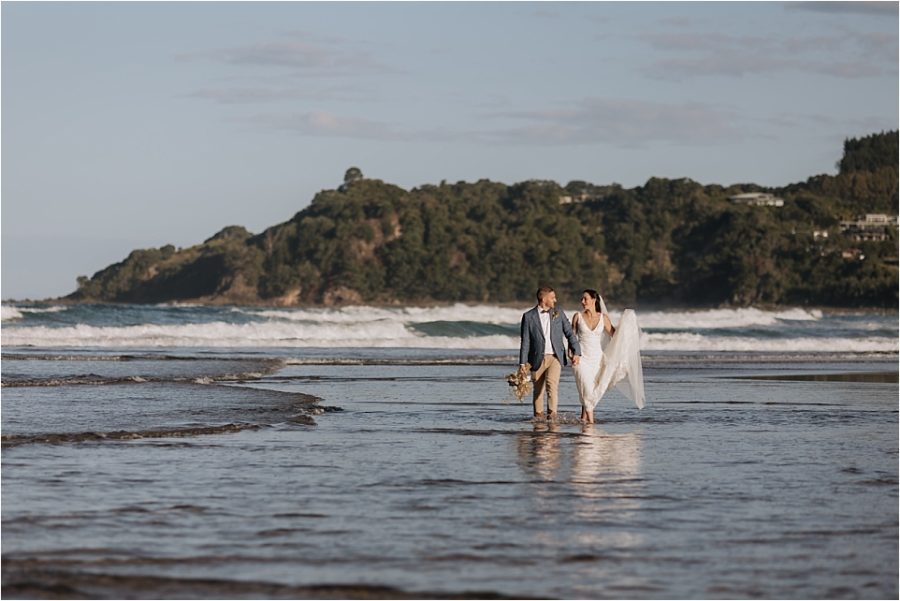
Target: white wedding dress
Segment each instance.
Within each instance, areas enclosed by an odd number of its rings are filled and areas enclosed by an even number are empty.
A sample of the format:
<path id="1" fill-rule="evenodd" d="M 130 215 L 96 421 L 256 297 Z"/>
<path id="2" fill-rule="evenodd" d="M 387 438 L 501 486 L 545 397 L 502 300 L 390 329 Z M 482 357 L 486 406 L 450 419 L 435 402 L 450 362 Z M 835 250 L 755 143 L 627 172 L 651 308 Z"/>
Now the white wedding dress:
<path id="1" fill-rule="evenodd" d="M 604 322 L 603 316 L 593 331 L 582 316 L 578 321 L 576 331 L 582 354 L 579 364 L 573 367 L 580 400 L 584 408 L 591 412 L 610 388 L 615 387 L 627 397 L 635 402 L 637 408 L 643 408 L 645 400 L 640 349 L 640 331 L 634 311 L 627 308 L 623 313 L 612 337 L 607 334 L 603 326 Z"/>

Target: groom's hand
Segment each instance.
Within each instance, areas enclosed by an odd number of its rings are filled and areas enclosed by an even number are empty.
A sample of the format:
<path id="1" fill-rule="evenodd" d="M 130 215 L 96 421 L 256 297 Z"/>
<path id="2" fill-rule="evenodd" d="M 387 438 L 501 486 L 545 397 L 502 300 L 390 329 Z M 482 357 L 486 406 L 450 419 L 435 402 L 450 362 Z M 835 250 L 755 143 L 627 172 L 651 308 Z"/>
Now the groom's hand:
<path id="1" fill-rule="evenodd" d="M 573 367 L 579 364 L 581 357 L 580 355 L 575 355 L 572 358 Z"/>

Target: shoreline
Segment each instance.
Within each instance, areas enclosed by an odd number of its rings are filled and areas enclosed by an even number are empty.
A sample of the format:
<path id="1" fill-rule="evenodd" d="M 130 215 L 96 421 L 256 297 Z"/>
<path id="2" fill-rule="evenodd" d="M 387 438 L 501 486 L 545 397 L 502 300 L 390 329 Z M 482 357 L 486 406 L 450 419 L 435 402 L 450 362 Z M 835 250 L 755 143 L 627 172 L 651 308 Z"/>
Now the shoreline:
<path id="1" fill-rule="evenodd" d="M 793 381 L 798 382 L 802 381 L 813 382 L 849 382 L 872 383 L 896 383 L 900 382 L 900 374 L 896 371 L 892 372 L 869 372 L 837 373 L 807 374 L 750 375 L 751 376 L 734 376 L 739 379 L 758 380 L 785 381 Z"/>
<path id="2" fill-rule="evenodd" d="M 511 597 L 490 591 L 439 592 L 435 591 L 408 591 L 390 586 L 374 584 L 334 584 L 330 583 L 289 585 L 269 582 L 139 575 L 121 575 L 64 569 L 42 560 L 22 559 L 11 559 L 4 557 L 2 575 L 2 597 L 6 599 L 322 599 L 525 599 L 520 596 Z"/>
<path id="3" fill-rule="evenodd" d="M 380 357 L 357 353 L 353 357 L 320 355 L 318 351 L 334 351 L 328 347 L 286 347 L 270 346 L 248 347 L 214 347 L 222 353 L 213 357 L 202 355 L 210 350 L 205 347 L 177 347 L 181 355 L 172 353 L 172 347 L 159 347 L 162 354 L 154 354 L 155 347 L 56 347 L 7 346 L 0 357 L 12 361 L 98 361 L 115 363 L 137 361 L 240 361 L 258 358 L 260 351 L 269 353 L 275 367 L 263 373 L 270 376 L 288 366 L 396 366 L 515 365 L 518 354 L 510 348 L 482 349 L 468 348 L 450 349 L 450 356 L 437 357 L 420 355 L 434 352 L 447 353 L 448 349 L 440 347 L 375 347 L 375 351 L 398 351 L 410 354 L 406 356 Z M 802 366 L 804 370 L 824 362 L 862 365 L 877 363 L 895 364 L 900 358 L 900 351 L 753 351 L 731 350 L 714 351 L 694 350 L 642 350 L 641 357 L 644 368 L 663 368 L 686 364 L 728 365 L 741 364 L 760 366 L 773 363 Z M 0 382 L 0 387 L 20 387 L 136 383 L 132 375 L 116 379 L 75 376 L 60 378 Z M 212 377 L 215 384 L 258 379 L 254 373 Z M 137 374 L 146 382 L 167 382 L 176 380 L 145 374 Z M 349 346 L 336 348 L 342 351 L 366 350 Z"/>

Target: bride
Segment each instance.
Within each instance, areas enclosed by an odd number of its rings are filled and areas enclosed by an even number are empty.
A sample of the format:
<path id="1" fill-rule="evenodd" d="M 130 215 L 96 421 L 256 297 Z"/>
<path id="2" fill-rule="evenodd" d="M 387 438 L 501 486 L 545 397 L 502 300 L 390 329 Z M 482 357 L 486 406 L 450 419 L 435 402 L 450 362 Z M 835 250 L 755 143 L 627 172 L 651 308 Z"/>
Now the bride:
<path id="1" fill-rule="evenodd" d="M 638 408 L 644 408 L 644 394 L 642 368 L 639 350 L 639 331 L 634 310 L 626 309 L 620 319 L 618 328 L 614 327 L 609 317 L 604 301 L 596 290 L 583 290 L 581 301 L 583 311 L 572 316 L 572 325 L 581 346 L 582 356 L 580 363 L 574 367 L 576 385 L 582 406 L 581 420 L 587 423 L 594 423 L 594 409 L 606 392 L 614 386 L 635 402 Z"/>

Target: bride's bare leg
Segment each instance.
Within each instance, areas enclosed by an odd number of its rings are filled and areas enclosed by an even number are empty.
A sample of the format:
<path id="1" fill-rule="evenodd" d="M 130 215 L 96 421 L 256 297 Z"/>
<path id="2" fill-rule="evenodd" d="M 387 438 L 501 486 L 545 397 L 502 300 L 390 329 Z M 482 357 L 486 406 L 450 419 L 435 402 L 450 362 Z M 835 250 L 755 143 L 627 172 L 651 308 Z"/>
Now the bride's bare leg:
<path id="1" fill-rule="evenodd" d="M 587 418 L 586 409 L 582 406 L 581 414 L 579 419 L 581 420 L 579 421 L 585 422 Z"/>
<path id="2" fill-rule="evenodd" d="M 593 410 L 588 413 L 588 418 L 587 423 L 592 424 L 596 423 L 595 422 L 594 418 L 594 414 Z"/>

